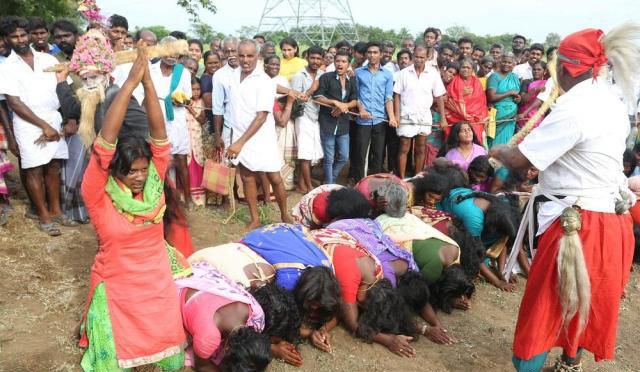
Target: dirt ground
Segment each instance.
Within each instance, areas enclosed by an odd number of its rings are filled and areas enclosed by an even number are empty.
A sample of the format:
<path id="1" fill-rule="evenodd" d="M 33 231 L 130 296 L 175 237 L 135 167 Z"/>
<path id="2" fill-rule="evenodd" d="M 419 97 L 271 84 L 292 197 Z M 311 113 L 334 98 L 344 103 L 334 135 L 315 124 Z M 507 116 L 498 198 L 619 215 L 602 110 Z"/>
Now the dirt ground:
<path id="1" fill-rule="evenodd" d="M 33 221 L 24 219 L 24 195 L 13 181 L 11 189 L 18 191 L 13 203 L 14 209 L 8 225 L 0 229 L 0 342 L 0 371 L 78 371 L 82 350 L 77 347 L 72 332 L 80 317 L 88 288 L 89 271 L 98 245 L 91 225 L 63 229 L 62 237 L 50 238 L 37 230 Z M 417 357 L 410 359 L 397 357 L 378 345 L 368 344 L 353 338 L 339 327 L 332 332 L 333 354 L 325 354 L 306 344 L 300 346 L 304 361 L 303 367 L 298 369 L 274 360 L 271 371 L 367 371 L 513 371 L 511 363 L 511 345 L 519 304 L 526 280 L 520 279 L 516 293 L 504 293 L 480 281 L 470 310 L 466 313 L 456 312 L 452 315 L 440 314 L 449 331 L 461 341 L 454 346 L 438 346 L 423 338 L 416 341 Z M 621 305 L 616 360 L 595 364 L 591 355 L 585 355 L 585 371 L 640 371 L 640 344 L 636 335 L 640 318 L 640 268 L 636 267 L 627 290 L 628 295 Z M 228 225 L 221 224 L 229 212 L 218 209 L 200 209 L 189 214 L 195 246 L 199 248 L 224 243 L 239 238 L 247 215 L 246 207 L 240 206 L 238 212 Z M 264 208 L 263 222 L 277 221 L 274 207 Z M 291 195 L 290 205 L 300 196 Z M 548 360 L 555 359 L 557 350 Z"/>

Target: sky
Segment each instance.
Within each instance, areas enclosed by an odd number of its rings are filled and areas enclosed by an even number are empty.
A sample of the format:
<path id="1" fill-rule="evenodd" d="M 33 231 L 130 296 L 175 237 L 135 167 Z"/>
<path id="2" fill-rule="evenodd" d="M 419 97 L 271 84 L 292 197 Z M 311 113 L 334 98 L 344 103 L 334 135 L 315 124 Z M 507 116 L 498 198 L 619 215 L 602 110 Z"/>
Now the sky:
<path id="1" fill-rule="evenodd" d="M 457 0 L 449 1 L 401 0 L 397 2 L 400 6 L 389 6 L 396 2 L 373 0 L 349 0 L 354 20 L 358 23 L 388 29 L 408 28 L 413 35 L 422 32 L 428 25 L 444 29 L 454 25 L 467 27 L 471 32 L 481 35 L 488 34 L 519 33 L 536 42 L 543 42 L 548 32 L 556 32 L 563 36 L 578 30 L 590 27 L 603 29 L 605 32 L 616 25 L 628 20 L 640 21 L 640 0 L 542 0 L 532 1 L 502 0 Z M 163 25 L 171 30 L 190 31 L 189 15 L 177 5 L 175 0 L 96 0 L 106 15 L 117 13 L 126 16 L 132 29 L 138 26 Z M 228 34 L 233 34 L 242 26 L 258 26 L 266 0 L 214 0 L 218 10 L 216 14 L 205 13 L 200 17 L 215 30 Z"/>

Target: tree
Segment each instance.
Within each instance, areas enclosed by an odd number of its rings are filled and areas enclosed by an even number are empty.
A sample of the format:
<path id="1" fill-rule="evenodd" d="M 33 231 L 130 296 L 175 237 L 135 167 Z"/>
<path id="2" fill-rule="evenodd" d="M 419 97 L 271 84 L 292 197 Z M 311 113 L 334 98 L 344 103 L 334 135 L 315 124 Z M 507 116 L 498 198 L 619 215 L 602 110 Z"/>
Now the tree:
<path id="1" fill-rule="evenodd" d="M 18 15 L 24 17 L 36 16 L 41 17 L 47 22 L 51 22 L 58 18 L 64 17 L 73 18 L 77 18 L 77 2 L 70 0 L 2 0 L 0 3 L 0 14 L 5 15 Z"/>
<path id="2" fill-rule="evenodd" d="M 246 26 L 241 26 L 241 28 L 236 31 L 236 35 L 238 35 L 238 37 L 245 38 L 252 38 L 257 32 L 257 27 L 253 26 L 248 26 L 244 25 Z"/>
<path id="3" fill-rule="evenodd" d="M 197 21 L 191 24 L 191 31 L 194 36 L 201 40 L 205 44 L 216 38 L 222 39 L 225 35 L 223 33 L 217 32 L 208 24 L 200 21 Z"/>
<path id="4" fill-rule="evenodd" d="M 136 32 L 140 30 L 148 30 L 152 32 L 156 35 L 157 39 L 159 40 L 169 35 L 170 32 L 171 31 L 164 26 L 160 25 L 151 25 L 153 26 L 143 27 L 138 27 L 133 31 Z"/>
<path id="5" fill-rule="evenodd" d="M 217 10 L 213 0 L 177 0 L 177 4 L 184 9 L 190 16 L 191 21 L 195 23 L 200 21 L 200 15 L 201 11 L 206 11 L 216 14 Z"/>
<path id="6" fill-rule="evenodd" d="M 545 39 L 545 43 L 544 43 L 546 47 L 556 46 L 556 47 L 560 44 L 561 38 L 559 34 L 554 32 L 550 32 L 546 37 Z"/>
<path id="7" fill-rule="evenodd" d="M 453 42 L 457 42 L 457 40 L 463 37 L 469 37 L 474 34 L 472 34 L 467 28 L 468 27 L 457 25 L 455 25 L 450 27 L 446 28 L 444 34 L 448 36 Z"/>

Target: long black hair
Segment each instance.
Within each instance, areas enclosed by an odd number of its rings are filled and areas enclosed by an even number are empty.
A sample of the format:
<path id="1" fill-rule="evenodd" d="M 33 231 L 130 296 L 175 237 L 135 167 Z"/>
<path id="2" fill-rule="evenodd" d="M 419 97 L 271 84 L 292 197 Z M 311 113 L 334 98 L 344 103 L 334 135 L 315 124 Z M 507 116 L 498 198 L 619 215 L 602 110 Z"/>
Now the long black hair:
<path id="1" fill-rule="evenodd" d="M 428 282 L 421 273 L 409 269 L 407 272 L 398 278 L 397 290 L 410 310 L 415 313 L 419 314 L 426 304 L 428 304 L 430 299 L 430 292 Z"/>
<path id="2" fill-rule="evenodd" d="M 270 337 L 276 337 L 294 344 L 300 340 L 300 329 L 302 322 L 301 316 L 293 294 L 282 287 L 274 283 L 270 283 L 258 288 L 251 289 L 250 292 L 263 309 L 265 316 L 265 327 L 262 333 Z"/>
<path id="3" fill-rule="evenodd" d="M 305 269 L 294 287 L 293 293 L 298 309 L 304 318 L 303 320 L 306 325 L 312 328 L 317 329 L 336 316 L 340 307 L 340 287 L 332 271 L 328 267 L 319 266 Z"/>
<path id="4" fill-rule="evenodd" d="M 457 123 L 453 126 L 449 135 L 446 140 L 445 144 L 441 148 L 438 154 L 438 157 L 444 157 L 449 150 L 459 147 L 459 134 L 461 129 L 463 125 L 467 125 L 472 130 L 473 136 L 473 143 L 479 145 L 479 141 L 475 133 L 471 124 L 467 122 L 462 121 Z"/>
<path id="5" fill-rule="evenodd" d="M 327 214 L 331 220 L 363 218 L 370 218 L 372 206 L 363 194 L 352 188 L 341 188 L 330 192 L 327 198 Z"/>
<path id="6" fill-rule="evenodd" d="M 398 291 L 392 287 L 391 282 L 387 279 L 382 279 L 367 291 L 366 299 L 360 306 L 360 312 L 358 320 L 358 327 L 355 334 L 371 343 L 374 336 L 380 332 L 415 337 L 417 336 L 417 332 L 415 320 L 409 308 Z"/>
<path id="7" fill-rule="evenodd" d="M 269 365 L 273 357 L 271 351 L 269 337 L 265 334 L 260 333 L 249 327 L 240 327 L 231 333 L 227 338 L 227 349 L 220 365 L 221 372 L 256 372 L 265 371 Z"/>
<path id="8" fill-rule="evenodd" d="M 459 264 L 453 264 L 443 269 L 442 273 L 439 279 L 430 286 L 431 294 L 431 303 L 434 308 L 441 310 L 448 314 L 452 313 L 454 300 L 464 295 L 470 299 L 475 291 L 475 287 L 473 283 L 466 275 L 463 267 Z"/>
<path id="9" fill-rule="evenodd" d="M 448 223 L 448 236 L 457 243 L 460 249 L 460 263 L 465 274 L 468 279 L 472 280 L 476 278 L 479 272 L 484 255 L 485 250 L 481 240 L 479 237 L 474 237 L 468 232 L 463 223 L 459 218 L 455 217 Z"/>
<path id="10" fill-rule="evenodd" d="M 285 45 L 289 45 L 295 48 L 295 52 L 294 55 L 295 57 L 299 57 L 300 48 L 299 47 L 297 42 L 294 38 L 290 37 L 285 37 L 280 41 L 279 46 L 282 51 L 283 46 Z"/>
<path id="11" fill-rule="evenodd" d="M 468 184 L 467 174 L 456 164 L 446 159 L 442 158 L 437 158 L 439 159 L 435 159 L 431 167 L 426 170 L 430 174 L 432 173 L 440 175 L 448 180 L 448 189 L 445 195 L 452 189 L 462 187 L 466 187 Z"/>
<path id="12" fill-rule="evenodd" d="M 518 196 L 509 194 L 497 196 L 491 194 L 481 193 L 479 196 L 486 199 L 491 203 L 485 214 L 483 236 L 507 236 L 510 242 L 515 238 L 520 222 L 521 216 L 519 210 L 519 204 Z"/>
<path id="13" fill-rule="evenodd" d="M 427 192 L 442 195 L 444 196 L 448 194 L 449 188 L 449 180 L 444 176 L 436 172 L 431 172 L 421 177 L 415 177 L 409 181 L 413 186 L 413 196 L 414 204 L 424 202 L 424 197 Z"/>
<path id="14" fill-rule="evenodd" d="M 131 136 L 124 136 L 118 140 L 114 156 L 110 164 L 110 169 L 111 175 L 117 178 L 127 176 L 134 161 L 141 158 L 146 158 L 150 163 L 152 155 L 149 143 L 141 136 L 133 135 Z"/>

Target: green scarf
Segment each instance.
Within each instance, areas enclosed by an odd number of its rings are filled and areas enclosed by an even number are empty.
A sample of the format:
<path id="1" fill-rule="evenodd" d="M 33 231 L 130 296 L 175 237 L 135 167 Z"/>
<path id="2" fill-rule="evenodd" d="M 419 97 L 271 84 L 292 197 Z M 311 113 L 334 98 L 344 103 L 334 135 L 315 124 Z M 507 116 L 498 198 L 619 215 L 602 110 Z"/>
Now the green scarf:
<path id="1" fill-rule="evenodd" d="M 183 64 L 175 64 L 174 67 L 171 78 L 170 87 L 168 95 L 163 99 L 164 101 L 165 110 L 167 121 L 174 121 L 174 112 L 172 95 L 179 85 L 184 68 Z"/>
<path id="2" fill-rule="evenodd" d="M 114 178 L 113 176 L 109 176 L 105 190 L 112 200 L 113 204 L 118 211 L 126 216 L 129 221 L 135 224 L 147 224 L 152 223 L 156 224 L 161 222 L 166 208 L 164 196 L 164 182 L 160 177 L 154 164 L 151 161 L 148 168 L 148 176 L 144 184 L 142 201 L 135 199 L 130 189 L 125 186 L 121 187 Z"/>

